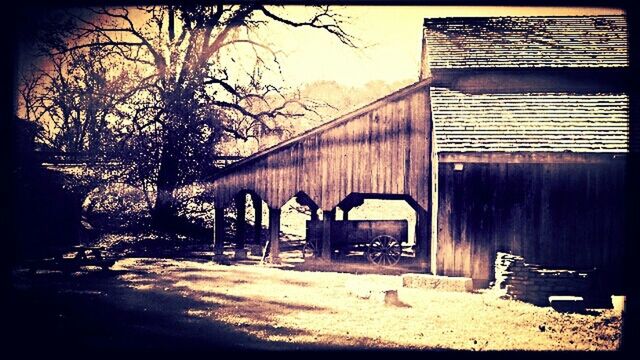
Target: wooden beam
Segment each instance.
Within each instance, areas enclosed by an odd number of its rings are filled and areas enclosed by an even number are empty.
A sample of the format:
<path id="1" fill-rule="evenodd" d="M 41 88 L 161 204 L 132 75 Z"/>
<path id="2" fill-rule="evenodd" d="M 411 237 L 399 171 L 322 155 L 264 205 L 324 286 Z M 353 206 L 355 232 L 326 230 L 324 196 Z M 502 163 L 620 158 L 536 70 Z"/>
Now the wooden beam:
<path id="1" fill-rule="evenodd" d="M 280 263 L 279 253 L 280 247 L 279 248 L 280 227 L 281 209 L 277 208 L 269 208 L 269 250 L 268 248 L 269 254 L 267 260 L 268 262 L 278 264 L 276 263 Z"/>
<path id="2" fill-rule="evenodd" d="M 235 249 L 244 249 L 246 237 L 246 194 L 242 193 L 236 197 L 235 202 L 237 212 L 236 223 L 236 240 Z"/>
<path id="3" fill-rule="evenodd" d="M 295 196 L 295 199 L 297 203 L 303 206 L 306 206 L 310 208 L 314 208 L 315 206 L 316 210 L 318 207 L 313 200 L 309 198 L 306 194 L 299 194 Z"/>
<path id="4" fill-rule="evenodd" d="M 348 215 L 352 207 L 347 207 L 343 209 L 343 221 L 347 221 L 349 220 L 349 216 Z"/>
<path id="5" fill-rule="evenodd" d="M 442 152 L 438 154 L 438 162 L 445 163 L 552 163 L 583 163 L 587 164 L 604 163 L 608 163 L 612 161 L 620 161 L 626 159 L 626 154 L 616 153 L 582 153 L 560 152 L 454 152 Z"/>
<path id="6" fill-rule="evenodd" d="M 252 203 L 255 210 L 254 233 L 254 243 L 262 245 L 261 233 L 262 229 L 262 201 L 259 196 L 255 194 L 251 194 Z"/>
<path id="7" fill-rule="evenodd" d="M 315 206 L 310 206 L 310 210 L 311 214 L 310 213 L 311 219 L 309 220 L 314 221 L 318 221 L 319 219 L 318 213 L 319 207 L 314 205 Z"/>
<path id="8" fill-rule="evenodd" d="M 224 226 L 224 207 L 215 207 L 214 210 L 214 259 L 221 257 L 223 255 L 224 245 L 224 233 L 225 235 Z"/>
<path id="9" fill-rule="evenodd" d="M 331 225 L 334 220 L 335 216 L 335 210 L 323 210 L 322 233 L 322 251 L 321 256 L 325 261 L 331 261 Z"/>
<path id="10" fill-rule="evenodd" d="M 363 194 L 351 194 L 338 204 L 338 206 L 342 209 L 350 209 L 354 207 L 360 206 L 364 203 L 365 197 Z M 371 196 L 375 196 L 375 194 L 371 194 Z M 367 198 L 371 198 L 368 196 L 366 196 Z"/>
<path id="11" fill-rule="evenodd" d="M 246 236 L 246 193 L 242 192 L 236 196 L 235 200 L 235 204 L 237 213 L 236 220 L 236 233 L 235 246 L 234 259 L 239 260 L 243 260 L 247 259 L 247 252 L 245 248 Z"/>

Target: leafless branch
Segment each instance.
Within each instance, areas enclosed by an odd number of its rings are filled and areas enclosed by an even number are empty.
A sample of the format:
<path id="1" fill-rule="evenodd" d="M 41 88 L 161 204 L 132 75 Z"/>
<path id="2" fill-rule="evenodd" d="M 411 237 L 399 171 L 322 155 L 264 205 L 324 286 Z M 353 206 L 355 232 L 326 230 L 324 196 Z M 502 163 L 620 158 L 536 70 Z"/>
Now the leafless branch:
<path id="1" fill-rule="evenodd" d="M 345 32 L 343 28 L 345 20 L 339 15 L 333 12 L 330 6 L 324 6 L 318 7 L 319 11 L 310 19 L 306 21 L 294 21 L 280 16 L 266 9 L 264 5 L 257 8 L 266 16 L 281 23 L 294 27 L 308 27 L 320 29 L 327 31 L 337 37 L 339 41 L 348 46 L 355 48 L 359 47 L 355 43 L 355 37 Z"/>

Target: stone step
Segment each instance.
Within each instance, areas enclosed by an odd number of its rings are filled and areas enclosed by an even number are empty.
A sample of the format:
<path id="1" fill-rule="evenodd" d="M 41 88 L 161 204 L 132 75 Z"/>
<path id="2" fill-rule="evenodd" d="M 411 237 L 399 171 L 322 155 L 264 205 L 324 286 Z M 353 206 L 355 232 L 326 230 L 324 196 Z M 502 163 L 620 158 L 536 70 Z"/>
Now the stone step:
<path id="1" fill-rule="evenodd" d="M 454 277 L 442 276 L 427 274 L 419 274 L 411 273 L 402 275 L 402 282 L 404 287 L 411 288 L 419 288 L 434 289 L 444 291 L 469 292 L 473 290 L 473 283 L 471 278 L 461 277 Z"/>
<path id="2" fill-rule="evenodd" d="M 383 284 L 372 284 L 363 279 L 349 280 L 345 285 L 348 294 L 361 299 L 368 299 L 385 305 L 407 307 L 408 305 L 399 300 L 397 287 L 395 287 Z"/>
<path id="3" fill-rule="evenodd" d="M 585 303 L 583 297 L 577 296 L 559 296 L 549 296 L 549 303 L 553 309 L 559 312 L 577 312 L 577 313 L 585 311 Z"/>

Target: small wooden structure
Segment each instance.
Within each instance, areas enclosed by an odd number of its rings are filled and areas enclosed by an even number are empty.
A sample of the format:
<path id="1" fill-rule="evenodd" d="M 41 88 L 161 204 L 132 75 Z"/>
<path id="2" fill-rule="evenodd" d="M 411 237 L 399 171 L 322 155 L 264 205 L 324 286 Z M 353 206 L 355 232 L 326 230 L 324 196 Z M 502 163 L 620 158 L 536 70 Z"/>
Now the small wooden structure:
<path id="1" fill-rule="evenodd" d="M 405 199 L 417 212 L 416 236 L 417 254 L 424 271 L 440 275 L 469 277 L 486 285 L 493 277 L 492 266 L 496 251 L 513 252 L 546 266 L 597 268 L 614 284 L 621 276 L 626 155 L 629 151 L 629 121 L 627 28 L 625 16 L 562 16 L 544 17 L 425 18 L 421 80 L 349 114 L 227 167 L 214 181 L 212 190 L 216 199 L 216 214 L 238 194 L 248 192 L 268 203 L 272 258 L 277 258 L 280 208 L 293 195 L 312 209 L 312 221 L 319 221 L 317 210 L 322 209 L 321 233 L 323 257 L 329 260 L 332 237 L 328 220 L 334 220 L 337 206 L 346 213 L 364 198 Z M 222 230 L 216 225 L 216 239 L 222 239 Z M 219 253 L 223 242 L 216 241 Z"/>
<path id="2" fill-rule="evenodd" d="M 427 92 L 429 81 L 422 81 L 398 91 L 360 109 L 269 149 L 233 164 L 221 171 L 213 181 L 216 214 L 222 214 L 224 208 L 233 202 L 237 204 L 239 213 L 244 213 L 244 201 L 237 201 L 249 193 L 258 205 L 262 199 L 269 206 L 270 260 L 277 261 L 279 244 L 280 208 L 290 199 L 295 196 L 301 204 L 309 206 L 312 211 L 313 220 L 317 220 L 317 210 L 322 209 L 323 220 L 334 219 L 337 206 L 347 213 L 366 198 L 405 199 L 417 212 L 416 239 L 421 251 L 420 256 L 426 265 L 429 258 L 429 217 L 427 211 L 430 199 L 429 153 L 430 145 L 429 97 Z M 221 239 L 223 234 L 221 217 L 216 215 L 216 238 Z M 329 257 L 329 246 L 323 246 L 323 257 Z M 217 242 L 216 253 L 222 254 L 222 242 Z M 326 226 L 327 232 L 322 241 L 329 242 L 330 237 Z M 236 239 L 238 246 L 244 246 L 244 239 Z"/>

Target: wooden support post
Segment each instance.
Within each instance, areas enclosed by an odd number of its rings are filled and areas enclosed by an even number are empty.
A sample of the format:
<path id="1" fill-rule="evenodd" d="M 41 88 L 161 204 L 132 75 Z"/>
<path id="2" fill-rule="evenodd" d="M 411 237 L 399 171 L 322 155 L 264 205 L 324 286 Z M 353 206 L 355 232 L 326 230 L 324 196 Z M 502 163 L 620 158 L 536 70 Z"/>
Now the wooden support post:
<path id="1" fill-rule="evenodd" d="M 236 230 L 235 249 L 234 258 L 240 260 L 247 258 L 247 252 L 245 248 L 245 244 L 246 230 L 245 226 L 246 222 L 246 194 L 242 193 L 236 197 L 235 202 L 237 212 L 236 223 Z"/>
<path id="2" fill-rule="evenodd" d="M 255 210 L 255 219 L 254 240 L 255 244 L 259 244 L 262 245 L 261 233 L 262 229 L 262 201 L 260 197 L 254 194 L 251 194 L 252 203 Z"/>
<path id="3" fill-rule="evenodd" d="M 430 223 L 431 218 L 429 213 L 425 210 L 420 208 L 416 210 L 417 214 L 416 229 L 415 231 L 416 237 L 417 252 L 416 257 L 418 261 L 418 265 L 426 272 L 430 271 L 431 264 L 430 259 L 430 252 L 431 248 L 430 239 L 431 228 Z"/>
<path id="4" fill-rule="evenodd" d="M 246 232 L 246 198 L 244 194 L 242 194 L 235 199 L 237 213 L 236 222 L 236 230 L 237 228 L 236 237 L 236 249 L 243 249 L 245 244 Z"/>
<path id="5" fill-rule="evenodd" d="M 278 208 L 269 208 L 269 238 L 268 242 L 269 246 L 268 250 L 269 254 L 265 261 L 275 264 L 280 264 L 279 251 L 280 221 L 281 210 Z"/>
<path id="6" fill-rule="evenodd" d="M 343 210 L 343 221 L 348 221 L 349 219 L 348 215 L 350 210 L 353 208 L 351 207 L 345 207 Z"/>
<path id="7" fill-rule="evenodd" d="M 217 207 L 217 205 L 214 209 L 214 261 L 224 260 L 223 249 L 224 251 L 224 233 L 225 235 L 224 226 L 224 207 Z"/>
<path id="8" fill-rule="evenodd" d="M 331 261 L 331 225 L 334 220 L 335 214 L 335 210 L 323 210 L 322 233 L 322 249 L 321 256 L 323 260 L 327 261 Z"/>
<path id="9" fill-rule="evenodd" d="M 311 217 L 310 221 L 318 221 L 319 219 L 318 215 L 318 211 L 319 207 L 315 206 L 308 206 L 310 207 Z"/>

